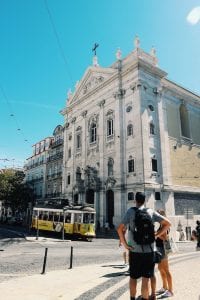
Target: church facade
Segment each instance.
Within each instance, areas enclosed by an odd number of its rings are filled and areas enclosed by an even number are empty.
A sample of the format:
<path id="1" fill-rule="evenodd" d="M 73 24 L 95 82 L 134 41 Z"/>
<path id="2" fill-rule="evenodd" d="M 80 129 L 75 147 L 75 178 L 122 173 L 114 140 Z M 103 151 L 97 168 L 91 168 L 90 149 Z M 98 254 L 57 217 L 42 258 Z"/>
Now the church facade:
<path id="1" fill-rule="evenodd" d="M 98 65 L 97 55 L 93 57 L 93 65 L 88 68 L 80 81 L 76 85 L 74 92 L 69 92 L 66 105 L 61 112 L 64 117 L 63 134 L 64 139 L 62 185 L 62 196 L 70 202 L 78 204 L 89 204 L 95 207 L 97 214 L 97 220 L 102 227 L 107 221 L 111 227 L 119 223 L 126 210 L 134 204 L 134 198 L 137 191 L 144 191 L 147 198 L 147 206 L 156 209 L 164 208 L 176 227 L 178 221 L 184 223 L 185 215 L 191 215 L 197 218 L 200 212 L 200 97 L 188 90 L 167 79 L 167 73 L 159 68 L 155 48 L 149 54 L 141 49 L 139 40 L 136 36 L 135 43 L 135 48 L 127 57 L 122 58 L 120 49 L 116 54 L 116 61 L 109 67 L 102 67 Z"/>

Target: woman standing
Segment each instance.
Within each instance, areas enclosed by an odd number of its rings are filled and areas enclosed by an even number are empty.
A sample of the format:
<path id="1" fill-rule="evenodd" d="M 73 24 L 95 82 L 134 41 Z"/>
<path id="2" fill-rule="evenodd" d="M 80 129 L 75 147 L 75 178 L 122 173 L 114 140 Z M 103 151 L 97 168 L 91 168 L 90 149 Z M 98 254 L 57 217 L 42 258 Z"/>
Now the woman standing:
<path id="1" fill-rule="evenodd" d="M 155 293 L 158 295 L 160 295 L 159 299 L 170 297 L 174 296 L 173 295 L 173 289 L 172 278 L 171 274 L 169 270 L 168 257 L 166 253 L 165 254 L 164 241 L 168 239 L 168 237 L 169 231 L 158 238 L 156 240 L 156 246 L 159 252 L 160 251 L 162 254 L 162 258 L 160 263 L 158 263 L 158 267 L 162 280 L 163 287 Z M 158 210 L 158 213 L 166 217 L 164 210 Z"/>

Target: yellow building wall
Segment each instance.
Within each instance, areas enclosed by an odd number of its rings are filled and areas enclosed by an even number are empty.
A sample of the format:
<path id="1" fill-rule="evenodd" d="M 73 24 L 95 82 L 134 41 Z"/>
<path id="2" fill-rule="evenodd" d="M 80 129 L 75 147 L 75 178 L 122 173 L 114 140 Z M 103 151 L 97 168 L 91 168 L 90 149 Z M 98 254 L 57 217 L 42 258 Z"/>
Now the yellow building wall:
<path id="1" fill-rule="evenodd" d="M 187 186 L 196 187 L 200 187 L 200 147 L 187 145 L 185 144 L 180 144 L 176 146 L 176 149 L 173 148 L 176 144 L 176 140 L 174 139 L 170 139 L 169 142 L 170 146 L 170 150 L 171 170 L 172 182 L 174 185 Z"/>

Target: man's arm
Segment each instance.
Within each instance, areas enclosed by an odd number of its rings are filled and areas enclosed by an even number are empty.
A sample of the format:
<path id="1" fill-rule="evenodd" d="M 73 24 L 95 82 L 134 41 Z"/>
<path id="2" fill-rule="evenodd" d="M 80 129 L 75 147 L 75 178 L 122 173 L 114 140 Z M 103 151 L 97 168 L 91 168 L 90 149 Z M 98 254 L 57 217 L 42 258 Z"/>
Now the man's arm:
<path id="1" fill-rule="evenodd" d="M 127 229 L 125 225 L 121 223 L 118 227 L 117 230 L 119 237 L 120 241 L 124 246 L 126 249 L 130 250 L 133 248 L 131 247 L 127 244 L 127 242 L 125 238 L 125 233 Z"/>
<path id="2" fill-rule="evenodd" d="M 167 231 L 171 225 L 170 221 L 166 218 L 164 219 L 160 222 L 161 226 L 161 227 L 155 234 L 155 238 L 160 237 L 158 238 L 164 239 L 165 239 L 165 238 Z"/>

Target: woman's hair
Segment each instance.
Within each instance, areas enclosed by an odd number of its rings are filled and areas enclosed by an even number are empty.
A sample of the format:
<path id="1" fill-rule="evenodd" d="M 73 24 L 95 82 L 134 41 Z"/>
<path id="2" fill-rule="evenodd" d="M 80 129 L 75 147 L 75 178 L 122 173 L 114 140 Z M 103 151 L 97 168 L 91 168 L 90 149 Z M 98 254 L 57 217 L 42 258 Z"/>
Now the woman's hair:
<path id="1" fill-rule="evenodd" d="M 166 217 L 166 213 L 165 212 L 163 209 L 159 209 L 161 210 L 157 210 L 158 213 L 163 216 Z"/>

